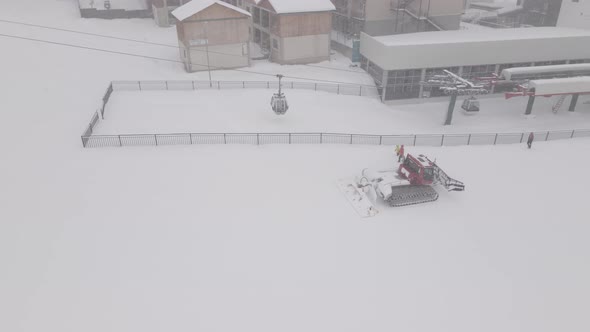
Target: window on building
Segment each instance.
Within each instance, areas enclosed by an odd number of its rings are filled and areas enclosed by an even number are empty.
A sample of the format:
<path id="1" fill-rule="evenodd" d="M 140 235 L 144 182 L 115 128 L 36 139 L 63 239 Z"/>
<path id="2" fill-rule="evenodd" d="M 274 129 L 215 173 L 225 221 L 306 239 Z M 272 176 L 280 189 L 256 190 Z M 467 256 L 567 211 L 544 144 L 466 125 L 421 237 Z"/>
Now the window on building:
<path id="1" fill-rule="evenodd" d="M 467 66 L 463 67 L 462 75 L 460 75 L 464 78 L 469 79 L 475 79 L 479 77 L 488 77 L 492 75 L 492 73 L 495 73 L 495 69 L 496 65 L 494 64 L 489 64 L 491 65 L 487 65 Z"/>
<path id="2" fill-rule="evenodd" d="M 361 57 L 360 66 L 363 70 L 367 71 L 368 64 L 369 60 L 363 55 L 361 53 Z"/>
<path id="3" fill-rule="evenodd" d="M 260 20 L 261 10 L 257 7 L 252 7 L 253 11 L 252 15 L 253 23 L 258 24 L 260 24 Z"/>
<path id="4" fill-rule="evenodd" d="M 268 11 L 262 10 L 261 9 L 260 16 L 260 24 L 262 27 L 269 28 L 270 26 L 270 16 Z"/>
<path id="5" fill-rule="evenodd" d="M 260 30 L 255 28 L 254 31 L 254 42 L 259 44 L 261 41 L 261 32 Z"/>
<path id="6" fill-rule="evenodd" d="M 387 84 L 385 96 L 385 100 L 415 98 L 419 96 L 422 69 L 410 69 L 408 70 L 389 71 L 387 74 Z"/>
<path id="7" fill-rule="evenodd" d="M 373 62 L 369 62 L 367 69 L 367 71 L 373 78 L 378 85 L 380 85 L 384 82 L 382 82 L 383 78 L 383 69 L 374 63 Z"/>

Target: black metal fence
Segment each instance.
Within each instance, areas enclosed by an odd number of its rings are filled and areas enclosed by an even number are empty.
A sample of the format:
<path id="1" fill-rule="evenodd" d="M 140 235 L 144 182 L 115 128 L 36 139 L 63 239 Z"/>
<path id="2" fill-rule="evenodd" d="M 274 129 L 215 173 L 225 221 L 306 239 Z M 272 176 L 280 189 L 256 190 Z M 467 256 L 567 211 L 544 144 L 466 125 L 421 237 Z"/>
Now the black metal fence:
<path id="1" fill-rule="evenodd" d="M 400 135 L 375 135 L 331 133 L 192 133 L 158 134 L 103 135 L 91 135 L 93 126 L 92 122 L 82 139 L 83 145 L 88 148 L 95 147 L 151 146 L 176 145 L 219 144 L 243 144 L 256 145 L 279 144 L 333 144 L 378 145 L 438 146 L 481 145 L 512 144 L 523 143 L 528 137 L 528 133 L 488 133 L 466 134 Z M 536 140 L 547 141 L 583 137 L 590 137 L 590 129 L 581 130 L 548 131 L 534 132 Z M 98 115 L 94 114 L 97 122 Z"/>
<path id="2" fill-rule="evenodd" d="M 181 91 L 185 90 L 226 89 L 278 89 L 278 81 L 113 81 L 112 86 L 114 91 L 148 91 L 171 90 Z M 347 84 L 319 83 L 284 81 L 281 83 L 282 89 L 295 89 L 319 91 L 344 95 L 363 96 L 379 98 L 379 92 L 377 87 L 369 85 Z"/>
<path id="3" fill-rule="evenodd" d="M 104 118 L 104 114 L 106 106 L 107 105 L 111 95 L 112 95 L 113 91 L 113 87 L 112 83 L 110 83 L 103 97 L 102 101 L 102 105 L 100 109 L 101 117 L 103 120 Z"/>
<path id="4" fill-rule="evenodd" d="M 87 147 L 87 141 L 89 137 L 93 134 L 94 127 L 95 127 L 99 120 L 98 110 L 97 112 L 95 112 L 82 136 L 82 140 L 84 148 L 85 147 Z"/>
<path id="5" fill-rule="evenodd" d="M 101 116 L 104 120 L 105 107 L 114 91 L 161 91 L 165 90 L 174 91 L 207 90 L 236 89 L 278 89 L 278 81 L 198 81 L 178 80 L 176 81 L 115 81 L 111 82 L 103 98 L 103 104 L 101 108 Z M 318 91 L 338 94 L 342 95 L 363 96 L 376 98 L 380 98 L 380 93 L 377 87 L 369 85 L 345 84 L 317 83 L 287 81 L 281 83 L 282 89 L 294 89 Z"/>
<path id="6" fill-rule="evenodd" d="M 149 134 L 93 135 L 94 129 L 99 120 L 99 114 L 104 119 L 105 108 L 114 91 L 202 90 L 215 89 L 278 89 L 278 82 L 262 81 L 113 81 L 108 87 L 103 97 L 101 108 L 95 112 L 89 124 L 81 137 L 84 147 L 110 147 L 176 145 L 209 144 L 250 144 L 254 145 L 273 144 L 341 144 L 386 145 L 433 146 L 481 145 L 511 144 L 522 143 L 528 137 L 528 133 L 498 133 L 452 134 L 384 135 L 330 133 L 193 133 Z M 320 91 L 345 95 L 380 97 L 377 87 L 365 85 L 295 82 L 282 82 L 282 89 L 298 89 Z M 581 130 L 541 131 L 534 132 L 536 139 L 546 141 L 582 137 L 590 137 L 590 128 Z"/>

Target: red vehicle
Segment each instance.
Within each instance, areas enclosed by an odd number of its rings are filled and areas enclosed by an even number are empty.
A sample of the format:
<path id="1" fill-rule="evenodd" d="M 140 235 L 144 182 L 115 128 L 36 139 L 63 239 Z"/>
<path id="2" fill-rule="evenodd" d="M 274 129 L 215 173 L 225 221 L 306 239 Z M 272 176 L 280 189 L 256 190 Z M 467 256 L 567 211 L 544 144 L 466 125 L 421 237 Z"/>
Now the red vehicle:
<path id="1" fill-rule="evenodd" d="M 397 170 L 376 171 L 367 169 L 362 170 L 362 176 L 357 177 L 353 180 L 343 179 L 339 181 L 340 188 L 354 208 L 362 217 L 370 217 L 377 214 L 376 199 L 379 197 L 391 206 L 402 206 L 430 202 L 438 199 L 438 194 L 434 188 L 438 183 L 450 191 L 462 191 L 466 188 L 463 183 L 450 177 L 434 162 L 424 155 L 415 156 L 407 154 Z"/>
<path id="2" fill-rule="evenodd" d="M 409 181 L 411 185 L 432 185 L 434 181 L 434 171 L 435 164 L 426 157 L 420 154 L 417 158 L 408 153 L 403 162 L 399 165 L 398 172 L 399 176 L 403 177 Z"/>
<path id="3" fill-rule="evenodd" d="M 357 187 L 365 189 L 372 188 L 376 196 L 380 197 L 391 206 L 401 206 L 424 203 L 434 201 L 438 199 L 438 194 L 434 188 L 438 183 L 450 191 L 463 191 L 465 187 L 463 183 L 451 178 L 434 162 L 424 155 L 414 156 L 408 153 L 402 162 L 399 166 L 396 172 L 387 171 L 379 172 L 372 172 L 368 170 L 364 170 L 360 179 L 357 183 Z"/>

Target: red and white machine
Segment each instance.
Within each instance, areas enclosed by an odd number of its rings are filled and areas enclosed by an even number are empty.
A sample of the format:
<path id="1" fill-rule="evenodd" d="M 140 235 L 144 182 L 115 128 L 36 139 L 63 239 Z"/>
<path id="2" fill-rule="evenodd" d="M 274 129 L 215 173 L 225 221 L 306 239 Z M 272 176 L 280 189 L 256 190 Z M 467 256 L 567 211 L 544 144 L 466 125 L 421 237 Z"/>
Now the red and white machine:
<path id="1" fill-rule="evenodd" d="M 380 200 L 394 207 L 432 202 L 438 199 L 438 194 L 433 186 L 440 185 L 450 191 L 462 191 L 466 188 L 463 183 L 450 177 L 433 161 L 423 155 L 414 156 L 408 153 L 403 162 L 394 170 L 379 171 L 363 170 L 361 176 L 353 179 L 343 180 L 338 182 L 340 188 L 354 208 L 362 217 L 369 217 L 377 214 L 376 201 Z"/>

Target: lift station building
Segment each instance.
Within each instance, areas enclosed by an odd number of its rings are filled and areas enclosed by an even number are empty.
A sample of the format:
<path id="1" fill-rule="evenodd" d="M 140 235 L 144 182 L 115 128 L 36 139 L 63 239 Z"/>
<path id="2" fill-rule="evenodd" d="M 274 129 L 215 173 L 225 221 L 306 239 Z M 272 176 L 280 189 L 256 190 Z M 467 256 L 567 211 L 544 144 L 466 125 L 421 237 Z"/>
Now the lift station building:
<path id="1" fill-rule="evenodd" d="M 590 63 L 590 30 L 554 27 L 539 27 L 535 28 L 473 30 L 424 32 L 375 37 L 362 33 L 361 38 L 361 67 L 371 75 L 380 89 L 382 101 L 400 99 L 442 96 L 443 92 L 436 87 L 426 87 L 419 84 L 431 76 L 440 74 L 447 70 L 468 79 L 480 77 L 489 77 L 493 73 L 498 75 L 505 69 L 515 67 L 542 66 L 581 63 Z M 498 89 L 493 92 L 504 92 Z"/>

